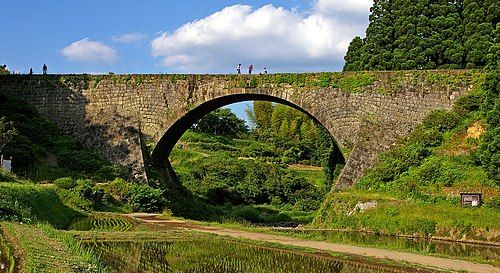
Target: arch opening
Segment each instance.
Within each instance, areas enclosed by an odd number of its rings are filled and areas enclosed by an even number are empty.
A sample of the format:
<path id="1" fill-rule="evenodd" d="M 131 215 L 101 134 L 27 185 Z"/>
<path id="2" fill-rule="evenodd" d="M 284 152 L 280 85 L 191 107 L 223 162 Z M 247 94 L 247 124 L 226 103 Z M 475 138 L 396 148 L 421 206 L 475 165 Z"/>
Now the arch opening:
<path id="1" fill-rule="evenodd" d="M 157 144 L 151 155 L 152 162 L 156 169 L 160 170 L 170 165 L 168 159 L 172 149 L 186 131 L 201 118 L 211 112 L 219 108 L 235 103 L 247 101 L 267 101 L 281 104 L 289 106 L 305 114 L 329 133 L 333 139 L 336 146 L 339 147 L 338 143 L 335 136 L 331 132 L 319 119 L 301 107 L 296 104 L 281 98 L 265 94 L 247 93 L 243 94 L 236 94 L 219 97 L 201 104 L 193 109 L 189 111 L 170 126 L 160 139 Z"/>
<path id="2" fill-rule="evenodd" d="M 280 215 L 281 211 L 275 209 L 287 206 L 309 213 L 316 211 L 327 193 L 331 190 L 334 181 L 333 177 L 338 177 L 345 164 L 345 159 L 334 137 L 316 117 L 292 102 L 269 95 L 253 94 L 238 94 L 222 97 L 208 101 L 192 109 L 171 125 L 153 150 L 151 159 L 153 164 L 164 183 L 163 187 L 169 188 L 174 200 L 186 195 L 190 201 L 180 203 L 195 207 L 192 211 L 199 211 L 200 207 L 208 208 L 204 204 L 217 207 L 222 205 L 222 210 L 226 213 L 225 206 L 229 205 L 231 209 L 241 206 L 251 206 L 251 210 L 261 205 L 272 206 L 264 214 Z M 290 132 L 291 137 L 285 133 L 285 137 L 276 131 L 258 134 L 256 129 L 245 132 L 239 137 L 224 135 L 215 136 L 210 133 L 197 131 L 199 124 L 207 124 L 214 116 L 211 112 L 228 105 L 247 101 L 270 101 L 271 112 L 281 113 L 285 118 L 273 123 L 273 131 L 277 124 L 292 124 L 296 125 L 285 128 L 294 128 L 282 132 Z M 186 207 L 181 208 L 171 208 L 174 213 L 190 218 L 200 217 L 198 212 L 185 214 Z M 301 196 L 296 199 L 289 199 L 296 192 L 300 192 Z M 323 146 L 317 143 L 328 143 Z M 197 123 L 204 119 L 205 123 Z M 189 129 L 189 134 L 183 136 Z"/>

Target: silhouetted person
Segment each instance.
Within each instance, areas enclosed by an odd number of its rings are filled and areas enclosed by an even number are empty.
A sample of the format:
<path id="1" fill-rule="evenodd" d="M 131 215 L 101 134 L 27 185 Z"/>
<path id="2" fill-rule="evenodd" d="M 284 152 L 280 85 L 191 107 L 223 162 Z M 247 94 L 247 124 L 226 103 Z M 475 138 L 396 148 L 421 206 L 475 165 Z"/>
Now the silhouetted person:
<path id="1" fill-rule="evenodd" d="M 250 65 L 249 68 L 249 74 L 251 75 L 252 74 L 253 66 L 254 65 Z"/>
<path id="2" fill-rule="evenodd" d="M 266 74 L 268 74 L 267 68 L 264 68 L 264 74 L 268 75 Z"/>
<path id="3" fill-rule="evenodd" d="M 47 70 L 48 68 L 46 64 L 44 64 L 43 67 L 43 74 L 47 74 Z"/>
<path id="4" fill-rule="evenodd" d="M 34 69 L 30 68 L 29 73 L 31 75 L 33 75 L 33 70 Z"/>
<path id="5" fill-rule="evenodd" d="M 238 64 L 237 69 L 237 73 L 238 75 L 241 74 L 241 64 Z"/>

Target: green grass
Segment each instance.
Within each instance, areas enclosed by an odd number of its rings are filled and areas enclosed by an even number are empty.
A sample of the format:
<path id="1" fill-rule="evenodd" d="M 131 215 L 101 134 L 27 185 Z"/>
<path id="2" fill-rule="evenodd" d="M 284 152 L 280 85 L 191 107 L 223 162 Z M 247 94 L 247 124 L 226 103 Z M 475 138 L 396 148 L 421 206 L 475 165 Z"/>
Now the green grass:
<path id="1" fill-rule="evenodd" d="M 60 232 L 47 225 L 38 225 L 38 226 L 23 224 L 7 223 L 3 222 L 0 225 L 8 234 L 16 239 L 22 249 L 23 257 L 23 265 L 22 272 L 35 273 L 48 272 L 46 273 L 73 272 L 106 272 L 94 254 L 88 249 L 83 248 L 80 243 L 74 240 L 71 235 Z"/>
<path id="2" fill-rule="evenodd" d="M 16 220 L 30 223 L 45 222 L 50 224 L 58 228 L 66 228 L 74 218 L 82 216 L 83 214 L 64 204 L 54 188 L 41 186 L 33 184 L 0 183 L 0 216 L 5 220 Z"/>
<path id="3" fill-rule="evenodd" d="M 458 199 L 437 202 L 431 199 L 427 202 L 420 200 L 402 200 L 379 193 L 369 194 L 352 190 L 340 193 L 331 193 L 327 198 L 312 225 L 316 227 L 327 228 L 353 229 L 358 230 L 363 229 L 378 233 L 391 234 L 417 234 L 421 236 L 436 235 L 446 237 L 452 237 L 452 235 L 457 239 L 465 238 L 483 240 L 488 240 L 487 236 L 481 237 L 481 233 L 491 229 L 500 231 L 500 214 L 497 209 L 484 207 L 478 208 L 461 208 Z M 363 211 L 355 210 L 355 204 L 376 201 L 377 207 Z M 498 241 L 500 238 L 490 238 Z"/>
<path id="4" fill-rule="evenodd" d="M 319 188 L 323 188 L 327 185 L 325 184 L 326 180 L 325 174 L 323 170 L 304 170 L 294 169 L 293 171 L 298 175 L 303 177 L 310 182 Z"/>
<path id="5" fill-rule="evenodd" d="M 14 256 L 14 249 L 12 245 L 8 242 L 4 235 L 4 233 L 0 228 L 0 264 L 3 264 L 5 267 L 2 272 L 7 273 L 14 273 L 15 271 L 18 266 L 19 258 Z"/>
<path id="6" fill-rule="evenodd" d="M 231 220 L 227 220 L 220 222 L 202 222 L 190 221 L 191 223 L 259 233 L 276 235 L 308 240 L 341 244 L 362 246 L 406 252 L 453 259 L 458 259 L 500 266 L 499 253 L 497 251 L 498 247 L 490 247 L 472 244 L 466 245 L 454 242 L 431 241 L 423 239 L 416 239 L 400 238 L 372 233 L 355 231 L 348 229 L 327 229 L 315 230 L 313 225 L 307 225 L 302 229 L 278 229 L 263 227 L 258 227 L 248 222 Z"/>

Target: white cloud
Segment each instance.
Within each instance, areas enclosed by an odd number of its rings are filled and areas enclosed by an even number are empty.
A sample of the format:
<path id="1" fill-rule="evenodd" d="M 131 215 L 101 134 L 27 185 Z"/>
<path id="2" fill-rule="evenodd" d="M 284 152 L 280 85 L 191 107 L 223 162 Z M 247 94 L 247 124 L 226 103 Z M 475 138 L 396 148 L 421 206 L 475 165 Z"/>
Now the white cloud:
<path id="1" fill-rule="evenodd" d="M 146 39 L 148 36 L 146 34 L 134 32 L 134 33 L 123 34 L 123 35 L 118 36 L 114 36 L 113 39 L 114 41 L 124 43 L 130 43 L 140 41 Z"/>
<path id="2" fill-rule="evenodd" d="M 357 35 L 363 35 L 367 25 L 369 12 L 373 0 L 317 0 L 311 10 L 304 13 L 271 5 L 267 5 L 256 9 L 247 5 L 236 5 L 227 7 L 205 18 L 187 23 L 172 33 L 163 33 L 151 41 L 152 56 L 161 58 L 161 65 L 180 72 L 232 72 L 237 63 L 248 64 L 252 63 L 257 68 L 268 67 L 272 72 L 281 71 L 311 71 L 340 69 L 343 63 L 343 57 L 352 38 Z"/>
<path id="3" fill-rule="evenodd" d="M 373 4 L 373 0 L 318 0 L 315 5 L 315 9 L 319 12 L 324 13 L 322 14 L 329 13 L 345 12 L 350 13 L 358 13 L 363 15 L 367 15 L 367 13 Z"/>
<path id="4" fill-rule="evenodd" d="M 74 42 L 62 50 L 62 54 L 70 61 L 79 61 L 91 63 L 103 63 L 112 64 L 118 60 L 118 54 L 114 49 L 99 42 L 93 41 L 85 37 L 84 39 Z"/>

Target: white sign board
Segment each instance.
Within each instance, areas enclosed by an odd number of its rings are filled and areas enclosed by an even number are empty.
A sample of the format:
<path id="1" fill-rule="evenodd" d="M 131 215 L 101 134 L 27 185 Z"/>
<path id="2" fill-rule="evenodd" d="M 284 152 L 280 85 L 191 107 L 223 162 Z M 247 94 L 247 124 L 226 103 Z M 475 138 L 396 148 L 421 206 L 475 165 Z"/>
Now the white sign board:
<path id="1" fill-rule="evenodd" d="M 11 172 L 12 167 L 11 162 L 13 161 L 9 160 L 3 160 L 2 163 L 3 170 L 4 168 L 7 172 Z"/>

